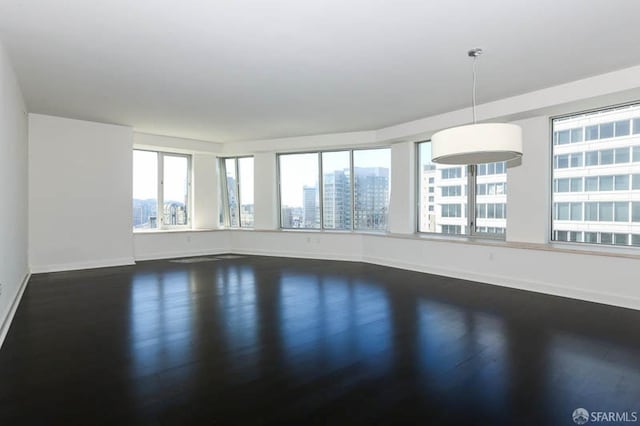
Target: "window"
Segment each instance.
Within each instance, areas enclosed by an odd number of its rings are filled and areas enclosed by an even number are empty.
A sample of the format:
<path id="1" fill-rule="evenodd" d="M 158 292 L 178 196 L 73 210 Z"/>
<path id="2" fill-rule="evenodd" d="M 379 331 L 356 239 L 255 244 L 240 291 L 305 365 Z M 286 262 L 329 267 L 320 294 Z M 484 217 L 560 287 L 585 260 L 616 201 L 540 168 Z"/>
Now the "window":
<path id="1" fill-rule="evenodd" d="M 597 166 L 598 164 L 598 151 L 590 151 L 585 153 L 586 160 L 585 161 L 585 165 L 588 166 Z"/>
<path id="2" fill-rule="evenodd" d="M 353 150 L 354 188 L 354 229 L 361 230 L 387 230 L 387 224 L 389 204 L 389 191 L 391 159 L 389 149 L 376 149 L 372 150 Z"/>
<path id="3" fill-rule="evenodd" d="M 390 178 L 390 149 L 350 150 L 278 155 L 280 200 L 280 223 L 282 228 L 354 230 L 386 230 L 388 221 Z"/>
<path id="4" fill-rule="evenodd" d="M 608 150 L 602 150 L 598 153 L 600 153 L 600 160 L 599 164 L 602 165 L 606 165 L 613 164 L 614 156 L 614 152 L 613 148 Z"/>
<path id="5" fill-rule="evenodd" d="M 640 197 L 640 104 L 636 104 L 552 119 L 552 132 L 553 136 L 552 151 L 553 166 L 552 179 L 553 187 L 552 204 L 553 208 L 552 239 L 597 244 L 636 245 L 640 234 Z M 583 142 L 594 141 L 588 145 L 598 148 L 585 151 Z M 567 130 L 569 142 L 565 142 Z"/>
<path id="6" fill-rule="evenodd" d="M 431 163 L 431 145 L 429 141 L 417 143 L 419 166 L 418 184 L 420 194 L 418 231 L 448 234 L 456 233 L 464 235 L 504 235 L 506 227 L 507 173 L 506 163 L 502 162 L 481 164 L 474 166 L 450 166 Z M 435 196 L 430 202 L 435 204 L 436 208 L 430 212 L 423 195 L 429 190 L 425 184 L 430 178 L 434 178 Z M 569 142 L 570 132 L 555 136 L 565 144 Z M 556 183 L 569 190 L 572 182 L 568 180 Z M 567 168 L 571 159 L 567 156 L 561 161 L 566 161 Z M 573 162 L 579 163 L 583 160 L 577 155 Z M 462 201 L 450 197 L 463 197 Z M 572 185 L 578 185 L 578 181 Z"/>
<path id="7" fill-rule="evenodd" d="M 279 156 L 280 199 L 281 215 L 281 228 L 287 228 L 320 229 L 320 211 L 318 187 L 319 183 L 319 153 L 305 153 L 303 154 L 288 154 Z"/>
<path id="8" fill-rule="evenodd" d="M 164 229 L 190 226 L 190 209 L 189 204 L 190 188 L 190 156 L 186 155 L 139 150 L 133 150 L 133 230 L 154 229 Z"/>
<path id="9" fill-rule="evenodd" d="M 615 125 L 615 137 L 628 136 L 630 133 L 630 122 L 629 120 L 625 120 L 623 121 L 618 121 L 614 123 Z"/>
<path id="10" fill-rule="evenodd" d="M 584 141 L 583 140 L 583 129 L 581 128 L 576 128 L 571 130 L 571 143 L 575 143 Z"/>
<path id="11" fill-rule="evenodd" d="M 350 171 L 351 157 L 351 151 L 339 151 L 335 152 L 326 152 L 322 153 L 322 164 L 323 218 L 324 228 L 331 229 L 350 230 L 352 222 L 351 195 L 352 190 L 351 185 L 351 175 Z"/>
<path id="12" fill-rule="evenodd" d="M 613 137 L 614 133 L 614 124 L 612 123 L 602 123 L 604 124 L 600 124 L 600 139 L 610 138 Z"/>
<path id="13" fill-rule="evenodd" d="M 596 140 L 599 138 L 598 133 L 598 126 L 596 125 L 590 125 L 592 126 L 587 126 L 585 129 L 586 135 L 585 139 L 588 141 L 592 140 Z"/>
<path id="14" fill-rule="evenodd" d="M 253 227 L 254 223 L 254 161 L 253 157 L 238 157 L 234 158 L 227 158 L 221 159 L 222 191 L 224 197 L 224 222 L 226 226 L 234 228 L 240 227 L 245 228 Z"/>
<path id="15" fill-rule="evenodd" d="M 598 177 L 596 176 L 589 176 L 584 178 L 585 180 L 585 191 L 598 191 Z M 557 191 L 555 192 L 559 192 L 561 191 Z"/>
<path id="16" fill-rule="evenodd" d="M 616 164 L 621 163 L 628 163 L 630 160 L 630 149 L 629 147 L 625 147 L 623 148 L 619 148 L 615 150 L 615 162 Z"/>

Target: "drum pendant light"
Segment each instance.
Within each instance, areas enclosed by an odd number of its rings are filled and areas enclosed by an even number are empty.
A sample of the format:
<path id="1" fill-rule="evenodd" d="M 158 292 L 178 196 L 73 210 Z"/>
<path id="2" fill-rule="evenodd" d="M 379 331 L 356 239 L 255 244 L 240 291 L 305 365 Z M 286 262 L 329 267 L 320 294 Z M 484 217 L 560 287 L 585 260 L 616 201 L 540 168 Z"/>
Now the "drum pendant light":
<path id="1" fill-rule="evenodd" d="M 522 131 L 519 125 L 501 123 L 476 123 L 476 63 L 478 56 L 482 54 L 482 49 L 477 48 L 469 51 L 467 55 L 473 59 L 473 85 L 472 100 L 473 124 L 455 127 L 436 132 L 431 139 L 432 161 L 436 163 L 470 165 L 511 160 L 522 157 Z"/>

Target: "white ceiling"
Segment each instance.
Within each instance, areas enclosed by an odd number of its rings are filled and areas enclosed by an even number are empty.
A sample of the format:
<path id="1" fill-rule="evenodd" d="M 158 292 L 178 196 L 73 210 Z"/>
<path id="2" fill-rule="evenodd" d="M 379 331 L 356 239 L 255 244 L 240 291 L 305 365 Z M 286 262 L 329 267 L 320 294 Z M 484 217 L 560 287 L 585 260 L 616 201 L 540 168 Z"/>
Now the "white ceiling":
<path id="1" fill-rule="evenodd" d="M 478 103 L 482 103 L 634 65 L 640 64 L 640 2 L 629 0 L 438 0 L 270 0 L 0 0 L 0 35 L 17 72 L 30 112 L 130 125 L 143 132 L 224 142 L 374 129 L 468 106 L 470 102 L 471 60 L 465 56 L 468 48 L 483 47 L 486 53 L 479 60 Z"/>

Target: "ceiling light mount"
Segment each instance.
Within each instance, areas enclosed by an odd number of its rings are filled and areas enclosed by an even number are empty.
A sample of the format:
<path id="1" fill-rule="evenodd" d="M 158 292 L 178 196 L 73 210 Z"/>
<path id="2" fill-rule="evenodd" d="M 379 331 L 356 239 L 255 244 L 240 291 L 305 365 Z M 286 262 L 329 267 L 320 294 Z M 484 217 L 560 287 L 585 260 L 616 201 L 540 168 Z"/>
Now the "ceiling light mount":
<path id="1" fill-rule="evenodd" d="M 471 57 L 476 58 L 481 55 L 483 54 L 483 50 L 480 48 L 475 48 L 468 51 L 468 56 Z"/>
<path id="2" fill-rule="evenodd" d="M 431 138 L 432 156 L 432 162 L 446 164 L 466 164 L 470 165 L 510 160 L 522 157 L 522 132 L 521 127 L 513 124 L 495 123 L 487 123 L 477 124 L 476 113 L 476 84 L 477 76 L 476 63 L 478 58 L 484 51 L 480 48 L 475 48 L 466 52 L 473 60 L 472 112 L 473 116 L 473 124 L 446 129 L 438 132 Z"/>

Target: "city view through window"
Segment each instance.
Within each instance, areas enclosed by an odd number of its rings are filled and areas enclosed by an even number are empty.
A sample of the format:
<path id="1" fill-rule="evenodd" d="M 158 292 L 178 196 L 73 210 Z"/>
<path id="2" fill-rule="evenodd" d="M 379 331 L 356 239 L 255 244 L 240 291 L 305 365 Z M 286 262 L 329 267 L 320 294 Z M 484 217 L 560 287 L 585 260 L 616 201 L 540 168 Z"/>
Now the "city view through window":
<path id="1" fill-rule="evenodd" d="M 185 226 L 189 224 L 188 201 L 189 157 L 182 155 L 174 155 L 149 151 L 133 150 L 133 230 L 154 229 L 165 227 Z M 158 217 L 158 208 L 162 204 L 162 216 L 159 224 Z M 162 170 L 162 179 L 158 182 L 159 170 Z"/>
<path id="2" fill-rule="evenodd" d="M 629 246 L 640 246 L 640 105 L 632 105 L 554 119 L 552 123 L 553 131 L 553 215 L 552 240 L 562 241 Z"/>
<path id="3" fill-rule="evenodd" d="M 505 162 L 481 164 L 476 166 L 475 187 L 475 201 L 468 190 L 468 165 L 442 165 L 431 162 L 431 142 L 418 143 L 419 167 L 418 181 L 419 189 L 419 219 L 418 228 L 419 232 L 426 232 L 448 234 L 502 234 L 506 233 L 507 217 L 506 205 L 507 197 L 507 171 Z M 468 218 L 468 206 L 475 204 L 475 229 L 469 231 Z"/>
<path id="4" fill-rule="evenodd" d="M 279 156 L 281 228 L 356 230 L 386 230 L 388 225 L 389 192 L 390 188 L 390 148 L 383 149 L 355 150 L 315 153 L 289 154 Z"/>

